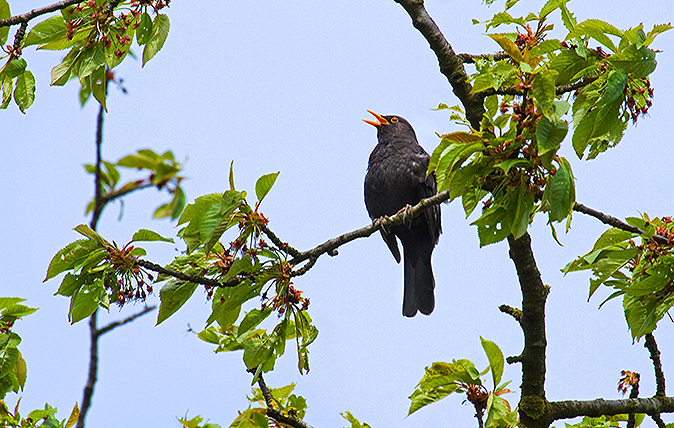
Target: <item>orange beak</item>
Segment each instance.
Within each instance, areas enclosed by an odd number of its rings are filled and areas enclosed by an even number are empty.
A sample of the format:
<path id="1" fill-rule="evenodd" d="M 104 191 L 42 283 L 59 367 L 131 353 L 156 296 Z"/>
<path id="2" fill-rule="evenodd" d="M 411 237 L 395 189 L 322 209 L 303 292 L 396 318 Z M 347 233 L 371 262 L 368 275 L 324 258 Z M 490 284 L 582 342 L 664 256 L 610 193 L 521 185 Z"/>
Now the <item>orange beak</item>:
<path id="1" fill-rule="evenodd" d="M 375 117 L 378 121 L 378 122 L 373 121 L 369 120 L 363 119 L 363 121 L 376 127 L 378 127 L 384 125 L 389 125 L 389 122 L 382 116 L 372 111 L 368 110 L 367 111 Z"/>

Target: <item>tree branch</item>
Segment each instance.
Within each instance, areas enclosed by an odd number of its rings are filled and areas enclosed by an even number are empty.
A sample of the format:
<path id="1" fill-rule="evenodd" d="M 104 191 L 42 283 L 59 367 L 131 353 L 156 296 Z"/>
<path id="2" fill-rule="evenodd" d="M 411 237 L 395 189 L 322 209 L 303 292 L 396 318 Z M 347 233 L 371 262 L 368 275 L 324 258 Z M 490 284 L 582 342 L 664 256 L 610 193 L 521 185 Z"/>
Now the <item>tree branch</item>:
<path id="1" fill-rule="evenodd" d="M 38 16 L 60 10 L 75 4 L 81 3 L 84 0 L 64 0 L 51 5 L 32 10 L 29 12 L 11 17 L 6 19 L 0 20 L 0 27 L 16 25 L 16 24 L 25 23 Z"/>
<path id="2" fill-rule="evenodd" d="M 466 117 L 474 129 L 479 130 L 484 111 L 483 98 L 478 94 L 471 94 L 472 88 L 462 62 L 462 58 L 455 54 L 452 47 L 448 42 L 436 24 L 425 9 L 423 0 L 394 0 L 403 7 L 411 18 L 413 25 L 425 38 L 438 59 L 441 73 L 446 76 L 454 92 L 466 109 Z"/>
<path id="3" fill-rule="evenodd" d="M 97 331 L 99 337 L 111 331 L 116 328 L 124 325 L 129 323 L 142 316 L 156 309 L 156 304 L 151 306 L 146 306 L 143 310 L 124 319 L 113 322 L 98 330 Z"/>
<path id="4" fill-rule="evenodd" d="M 635 373 L 636 377 L 636 382 L 632 385 L 629 398 L 634 399 L 638 398 L 639 392 L 639 385 L 640 377 L 638 373 Z M 635 414 L 633 413 L 628 414 L 627 428 L 635 428 L 636 422 Z"/>
<path id="5" fill-rule="evenodd" d="M 660 352 L 658 349 L 657 344 L 654 337 L 652 333 L 645 334 L 645 341 L 644 345 L 648 350 L 654 367 L 656 382 L 656 397 L 666 397 L 665 379 L 660 358 Z"/>
<path id="6" fill-rule="evenodd" d="M 573 210 L 592 216 L 596 218 L 605 224 L 609 225 L 616 228 L 637 234 L 642 234 L 645 232 L 636 227 L 630 225 L 612 216 L 603 213 L 576 202 L 574 206 Z M 666 237 L 659 235 L 654 235 L 652 239 L 659 244 L 665 244 L 670 243 Z"/>
<path id="7" fill-rule="evenodd" d="M 289 425 L 296 428 L 313 428 L 308 424 L 300 419 L 287 415 L 277 407 L 276 401 L 263 379 L 261 372 L 259 375 L 258 384 L 261 390 L 266 403 L 266 412 L 269 417 L 281 423 Z"/>
<path id="8" fill-rule="evenodd" d="M 495 61 L 497 61 L 509 58 L 509 56 L 505 51 L 500 51 L 493 54 L 474 54 L 462 53 L 457 55 L 461 60 L 465 64 L 472 64 L 476 62 L 476 60 L 483 59 L 485 60 L 492 59 Z"/>
<path id="9" fill-rule="evenodd" d="M 528 427 L 544 427 L 548 409 L 545 397 L 546 348 L 545 321 L 545 306 L 548 290 L 542 282 L 531 248 L 530 234 L 526 233 L 516 241 L 511 234 L 507 239 L 510 247 L 509 254 L 515 265 L 522 293 L 522 317 L 520 322 L 524 335 L 524 348 L 520 358 L 522 366 L 522 376 L 520 410 L 520 417 L 524 425 Z"/>
<path id="10" fill-rule="evenodd" d="M 651 398 L 645 398 L 614 400 L 597 399 L 590 401 L 568 401 L 550 402 L 549 404 L 553 420 L 573 418 L 580 416 L 598 417 L 604 415 L 610 415 L 636 413 L 654 414 L 659 413 L 670 413 L 674 412 L 674 397 L 655 397 Z"/>
<path id="11" fill-rule="evenodd" d="M 76 428 L 84 428 L 85 420 L 88 411 L 91 405 L 95 384 L 97 380 L 98 356 L 98 331 L 96 326 L 97 320 L 97 310 L 89 317 L 90 337 L 90 360 L 88 378 L 83 393 L 82 405 L 77 423 Z"/>

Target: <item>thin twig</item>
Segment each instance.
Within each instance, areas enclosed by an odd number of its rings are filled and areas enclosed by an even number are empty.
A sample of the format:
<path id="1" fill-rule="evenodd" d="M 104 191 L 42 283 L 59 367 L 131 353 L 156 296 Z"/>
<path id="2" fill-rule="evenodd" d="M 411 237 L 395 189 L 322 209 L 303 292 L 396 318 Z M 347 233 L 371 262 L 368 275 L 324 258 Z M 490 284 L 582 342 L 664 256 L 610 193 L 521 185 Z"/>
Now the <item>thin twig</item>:
<path id="1" fill-rule="evenodd" d="M 298 256 L 301 252 L 299 251 L 288 244 L 287 242 L 283 242 L 276 234 L 265 225 L 261 227 L 263 233 L 280 249 L 286 252 L 290 255 L 294 257 Z"/>
<path id="2" fill-rule="evenodd" d="M 151 306 L 146 306 L 143 310 L 124 319 L 113 322 L 98 330 L 98 337 L 109 332 L 116 328 L 124 325 L 131 322 L 140 317 L 156 309 L 156 304 Z"/>
<path id="3" fill-rule="evenodd" d="M 478 54 L 474 55 L 474 54 L 463 53 L 456 55 L 461 59 L 464 64 L 472 64 L 476 62 L 476 60 L 487 60 L 491 59 L 492 60 L 497 61 L 509 58 L 509 56 L 505 51 L 500 51 L 493 54 Z"/>
<path id="4" fill-rule="evenodd" d="M 277 403 L 268 387 L 264 381 L 262 374 L 260 372 L 258 380 L 258 384 L 261 390 L 266 403 L 266 414 L 271 418 L 283 424 L 287 424 L 296 428 L 312 428 L 311 426 L 302 420 L 289 415 L 284 414 L 277 406 Z"/>
<path id="5" fill-rule="evenodd" d="M 638 234 L 642 234 L 645 232 L 637 227 L 628 224 L 614 217 L 588 207 L 582 204 L 576 202 L 574 206 L 573 210 L 595 217 L 603 223 L 619 229 Z M 667 244 L 670 242 L 666 237 L 655 234 L 652 239 L 659 244 Z"/>
<path id="6" fill-rule="evenodd" d="M 75 4 L 81 3 L 84 0 L 64 0 L 51 5 L 36 9 L 34 9 L 29 12 L 11 17 L 6 19 L 0 20 L 0 27 L 16 25 L 16 24 L 25 23 L 38 16 L 66 8 Z"/>

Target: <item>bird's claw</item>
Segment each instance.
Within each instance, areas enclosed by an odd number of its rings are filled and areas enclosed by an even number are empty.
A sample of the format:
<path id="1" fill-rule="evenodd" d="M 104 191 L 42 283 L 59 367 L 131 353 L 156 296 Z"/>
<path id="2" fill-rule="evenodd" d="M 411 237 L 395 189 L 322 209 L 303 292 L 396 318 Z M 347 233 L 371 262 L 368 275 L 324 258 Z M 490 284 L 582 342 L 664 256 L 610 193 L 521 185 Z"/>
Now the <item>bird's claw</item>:
<path id="1" fill-rule="evenodd" d="M 408 224 L 407 217 L 407 216 L 411 214 L 411 211 L 413 207 L 409 204 L 408 204 L 402 208 L 399 212 L 400 214 L 402 211 L 403 219 L 403 224 L 407 224 L 411 225 L 411 219 Z"/>
<path id="2" fill-rule="evenodd" d="M 389 234 L 388 228 L 385 226 L 385 222 L 391 219 L 387 216 L 383 216 L 379 218 L 378 218 L 373 221 L 373 223 L 377 225 L 384 233 Z"/>

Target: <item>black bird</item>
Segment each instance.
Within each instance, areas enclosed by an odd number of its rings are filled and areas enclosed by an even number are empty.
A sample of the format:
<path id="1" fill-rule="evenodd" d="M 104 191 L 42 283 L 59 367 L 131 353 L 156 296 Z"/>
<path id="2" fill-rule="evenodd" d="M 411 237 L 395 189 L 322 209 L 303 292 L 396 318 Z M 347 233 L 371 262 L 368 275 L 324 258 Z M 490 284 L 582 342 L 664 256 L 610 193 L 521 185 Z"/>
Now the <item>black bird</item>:
<path id="1" fill-rule="evenodd" d="M 378 121 L 363 120 L 377 128 L 378 143 L 370 155 L 364 187 L 365 204 L 370 217 L 374 220 L 383 216 L 391 216 L 408 206 L 415 205 L 422 199 L 436 195 L 436 180 L 433 174 L 426 177 L 430 156 L 418 143 L 412 126 L 403 117 L 392 115 L 383 116 L 368 110 Z M 398 263 L 401 259 L 396 237 L 402 242 L 404 257 L 404 285 L 403 316 L 414 317 L 418 310 L 428 316 L 435 307 L 434 290 L 435 286 L 431 263 L 432 252 L 441 232 L 441 213 L 439 205 L 435 205 L 408 223 L 392 227 L 387 231 L 381 230 L 382 237 Z"/>

